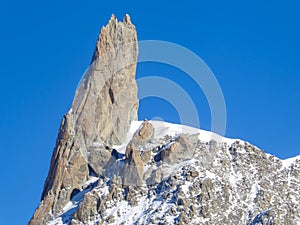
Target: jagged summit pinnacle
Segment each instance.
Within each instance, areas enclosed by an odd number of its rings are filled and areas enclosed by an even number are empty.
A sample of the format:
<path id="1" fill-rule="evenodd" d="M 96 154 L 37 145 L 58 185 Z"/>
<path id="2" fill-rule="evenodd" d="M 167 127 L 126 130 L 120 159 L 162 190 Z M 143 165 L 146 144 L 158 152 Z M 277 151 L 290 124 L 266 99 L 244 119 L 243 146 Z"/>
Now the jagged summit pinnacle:
<path id="1" fill-rule="evenodd" d="M 133 25 L 131 21 L 131 18 L 129 14 L 125 14 L 125 16 L 123 18 L 122 22 L 125 23 Z M 110 24 L 112 22 L 118 22 L 118 20 L 116 16 L 114 15 L 116 14 L 112 14 L 108 24 Z"/>
<path id="2" fill-rule="evenodd" d="M 124 17 L 122 22 L 118 22 L 117 18 L 113 13 L 107 25 L 102 27 L 99 36 L 93 58 L 92 59 L 92 63 L 96 60 L 100 58 L 102 54 L 107 54 L 107 51 L 111 51 L 110 47 L 108 46 L 104 51 L 103 47 L 108 44 L 113 44 L 113 48 L 117 48 L 123 45 L 136 42 L 137 40 L 136 33 L 136 29 L 134 25 L 132 23 L 129 15 L 127 13 Z M 118 36 L 116 36 L 120 34 L 124 34 L 123 39 L 124 40 L 118 40 Z M 122 42 L 120 44 L 120 41 L 124 41 Z"/>
<path id="3" fill-rule="evenodd" d="M 123 19 L 123 23 L 132 24 L 131 21 L 131 16 L 130 18 L 129 14 L 126 14 Z"/>
<path id="4" fill-rule="evenodd" d="M 123 142 L 130 127 L 131 122 L 137 119 L 138 102 L 137 95 L 137 86 L 135 78 L 136 70 L 136 65 L 138 50 L 136 29 L 132 24 L 128 15 L 124 16 L 123 22 L 117 22 L 117 18 L 113 15 L 107 25 L 102 28 L 97 42 L 93 58 L 93 62 L 84 77 L 76 92 L 72 106 L 68 113 L 63 118 L 60 128 L 55 149 L 52 156 L 49 173 L 44 186 L 41 203 L 29 224 L 32 225 L 41 225 L 45 224 L 52 218 L 58 215 L 69 200 L 77 193 L 87 188 L 87 182 L 91 174 L 98 173 L 99 175 L 112 155 L 106 149 L 113 145 L 117 145 Z"/>

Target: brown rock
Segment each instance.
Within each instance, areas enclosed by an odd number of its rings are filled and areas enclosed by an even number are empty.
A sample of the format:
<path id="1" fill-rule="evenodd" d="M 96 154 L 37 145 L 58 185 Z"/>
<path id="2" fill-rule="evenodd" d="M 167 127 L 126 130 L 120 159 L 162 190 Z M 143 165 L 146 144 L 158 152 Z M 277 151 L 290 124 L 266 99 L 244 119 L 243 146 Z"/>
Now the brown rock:
<path id="1" fill-rule="evenodd" d="M 151 151 L 147 151 L 143 152 L 143 154 L 139 151 L 137 147 L 150 141 L 154 133 L 154 129 L 151 123 L 150 124 L 147 120 L 143 122 L 140 128 L 136 131 L 126 149 L 125 156 L 126 156 L 125 161 L 125 165 L 123 173 L 123 183 L 126 187 L 128 185 L 139 186 L 143 184 L 144 163 L 150 162 L 151 155 Z"/>
<path id="2" fill-rule="evenodd" d="M 134 135 L 133 140 L 135 143 L 142 144 L 146 143 L 150 141 L 154 134 L 154 129 L 151 123 L 147 120 L 145 120 L 141 126 L 141 128 L 137 130 L 135 134 Z"/>
<path id="3" fill-rule="evenodd" d="M 145 165 L 146 164 L 151 160 L 151 151 L 144 151 L 142 154 L 141 158 Z"/>
<path id="4" fill-rule="evenodd" d="M 123 172 L 123 182 L 124 186 L 138 186 L 142 185 L 144 168 L 144 164 L 141 158 L 139 150 L 138 150 L 133 142 L 131 142 L 127 147 L 125 155 L 126 155 L 124 171 Z"/>
<path id="5" fill-rule="evenodd" d="M 119 144 L 125 139 L 128 130 L 132 121 L 137 119 L 137 110 L 138 106 L 137 91 L 137 86 L 135 78 L 137 55 L 138 51 L 136 29 L 132 24 L 128 15 L 120 23 L 113 15 L 107 26 L 103 27 L 99 36 L 90 68 L 84 77 L 77 91 L 71 108 L 64 118 L 61 125 L 55 149 L 52 158 L 49 173 L 44 186 L 42 197 L 42 201 L 28 225 L 43 225 L 53 217 L 59 214 L 63 208 L 70 199 L 73 189 L 82 190 L 85 186 L 89 173 L 89 165 L 97 174 L 101 173 L 109 157 L 104 151 L 97 152 L 94 148 L 94 143 L 106 145 Z M 133 159 L 138 158 L 133 156 L 131 162 L 140 163 Z"/>
<path id="6" fill-rule="evenodd" d="M 188 139 L 185 135 L 182 135 L 180 136 L 172 143 L 168 145 L 170 146 L 161 151 L 159 158 L 163 161 L 169 163 L 175 163 L 179 161 L 183 161 L 192 158 L 194 151 L 191 147 Z"/>
<path id="7" fill-rule="evenodd" d="M 97 204 L 99 200 L 99 198 L 96 194 L 90 193 L 89 193 L 85 195 L 82 201 L 79 206 L 79 207 L 74 215 L 74 219 L 78 220 L 83 223 L 87 225 L 88 221 L 93 220 L 98 215 L 97 208 Z"/>
<path id="8" fill-rule="evenodd" d="M 191 176 L 191 177 L 195 178 L 199 176 L 199 172 L 196 170 L 192 170 L 190 174 Z"/>

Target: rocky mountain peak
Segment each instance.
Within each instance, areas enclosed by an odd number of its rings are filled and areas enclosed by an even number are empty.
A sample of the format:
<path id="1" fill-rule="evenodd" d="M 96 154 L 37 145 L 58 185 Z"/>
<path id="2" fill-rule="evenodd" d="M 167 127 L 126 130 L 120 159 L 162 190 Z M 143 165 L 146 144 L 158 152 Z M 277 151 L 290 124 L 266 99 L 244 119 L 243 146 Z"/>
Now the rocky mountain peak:
<path id="1" fill-rule="evenodd" d="M 96 46 L 96 47 L 92 61 L 93 63 L 96 59 L 97 60 L 105 55 L 114 53 L 115 48 L 119 50 L 122 46 L 126 45 L 129 46 L 129 45 L 137 42 L 137 38 L 136 29 L 134 25 L 132 23 L 129 15 L 127 14 L 126 14 L 121 22 L 120 23 L 114 14 L 113 14 L 110 19 L 107 25 L 102 27 Z M 121 34 L 122 38 L 120 40 L 119 36 Z M 133 47 L 137 47 L 137 45 Z"/>
<path id="2" fill-rule="evenodd" d="M 131 21 L 131 17 L 127 14 L 126 14 L 123 19 L 123 23 L 131 24 L 132 25 Z"/>
<path id="3" fill-rule="evenodd" d="M 137 86 L 135 78 L 136 70 L 136 64 L 138 51 L 136 30 L 130 19 L 129 15 L 124 16 L 123 22 L 118 22 L 116 17 L 113 14 L 108 24 L 102 28 L 98 39 L 96 45 L 91 65 L 81 82 L 78 88 L 71 108 L 62 120 L 56 145 L 52 158 L 49 173 L 44 186 L 41 203 L 30 222 L 31 225 L 45 224 L 51 218 L 61 212 L 66 203 L 72 198 L 74 194 L 85 189 L 87 186 L 86 182 L 92 173 L 96 173 L 100 174 L 112 155 L 108 150 L 113 145 L 117 145 L 123 143 L 132 121 L 137 120 L 138 101 L 137 96 Z"/>
<path id="4" fill-rule="evenodd" d="M 265 153 L 256 147 L 241 140 L 222 138 L 213 139 L 217 134 L 190 127 L 157 121 L 137 121 L 138 98 L 135 76 L 138 50 L 136 30 L 127 14 L 120 23 L 113 14 L 108 24 L 101 29 L 90 67 L 78 87 L 71 108 L 62 120 L 55 148 L 52 156 L 49 173 L 44 186 L 41 202 L 28 225 L 52 225 L 147 224 L 230 224 L 264 225 L 285 224 L 300 224 L 300 157 L 284 161 Z"/>

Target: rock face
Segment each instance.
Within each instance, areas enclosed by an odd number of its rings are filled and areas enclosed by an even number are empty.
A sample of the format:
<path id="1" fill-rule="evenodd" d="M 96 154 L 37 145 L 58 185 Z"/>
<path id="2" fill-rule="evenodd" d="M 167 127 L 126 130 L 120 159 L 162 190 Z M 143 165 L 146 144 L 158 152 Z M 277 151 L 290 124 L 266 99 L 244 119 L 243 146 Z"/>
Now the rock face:
<path id="1" fill-rule="evenodd" d="M 287 161 L 282 161 L 275 157 L 267 154 L 248 143 L 239 140 L 225 139 L 223 143 L 201 138 L 204 131 L 191 128 L 182 129 L 186 133 L 181 133 L 180 125 L 169 124 L 161 122 L 148 121 L 144 122 L 135 122 L 136 131 L 127 145 L 120 157 L 116 158 L 113 163 L 107 165 L 106 170 L 114 171 L 111 175 L 90 176 L 90 185 L 84 190 L 75 194 L 73 198 L 62 212 L 52 220 L 50 224 L 70 224 L 74 225 L 95 224 L 216 224 L 245 224 L 250 225 L 269 224 L 297 224 L 300 220 L 300 157 Z M 148 152 L 148 160 L 142 161 L 143 155 Z M 121 151 L 121 147 L 115 151 Z"/>
<path id="2" fill-rule="evenodd" d="M 149 151 L 141 152 L 139 149 L 142 144 L 146 144 L 150 141 L 154 134 L 154 129 L 151 123 L 150 123 L 146 120 L 138 130 L 134 134 L 132 139 L 128 145 L 126 149 L 125 158 L 125 164 L 124 169 L 122 174 L 123 180 L 123 185 L 128 186 L 133 186 L 131 185 L 137 186 L 141 186 L 143 183 L 144 164 L 146 160 L 146 157 L 142 157 L 148 154 L 149 162 L 150 158 L 149 153 L 152 153 Z"/>
<path id="3" fill-rule="evenodd" d="M 222 143 L 212 139 L 213 135 L 209 132 L 193 128 L 156 121 L 136 122 L 138 104 L 135 77 L 137 54 L 137 41 L 135 28 L 131 23 L 127 14 L 121 23 L 113 15 L 107 26 L 102 28 L 90 68 L 80 84 L 70 111 L 63 118 L 51 162 L 50 169 L 44 188 L 41 202 L 29 224 L 34 225 L 56 225 L 143 224 L 228 224 L 267 225 L 282 224 L 293 225 L 300 223 L 300 156 L 285 162 L 267 154 L 247 142 L 224 138 Z"/>
<path id="4" fill-rule="evenodd" d="M 123 143 L 132 120 L 137 120 L 138 99 L 137 98 L 137 85 L 135 79 L 137 57 L 138 51 L 136 30 L 130 21 L 130 17 L 126 15 L 122 22 L 118 22 L 114 15 L 112 16 L 107 26 L 102 28 L 95 51 L 92 64 L 89 70 L 83 79 L 78 89 L 72 106 L 72 110 L 75 133 L 84 143 L 87 148 L 95 142 L 99 142 L 109 145 Z"/>
<path id="5" fill-rule="evenodd" d="M 184 135 L 181 135 L 174 140 L 176 141 L 171 142 L 168 147 L 165 148 L 157 155 L 156 160 L 160 160 L 168 163 L 171 164 L 177 163 L 185 159 L 191 159 L 193 156 L 193 150 L 189 143 L 189 139 Z"/>
<path id="6" fill-rule="evenodd" d="M 55 149 L 52 158 L 48 176 L 44 186 L 41 203 L 29 224 L 34 225 L 46 224 L 49 219 L 58 215 L 66 204 L 71 198 L 73 194 L 86 188 L 87 186 L 86 182 L 92 173 L 101 174 L 105 166 L 111 157 L 111 153 L 107 149 L 113 144 L 117 145 L 123 143 L 132 120 L 137 120 L 138 99 L 137 98 L 137 85 L 135 79 L 137 55 L 138 53 L 136 29 L 132 24 L 128 15 L 125 16 L 122 22 L 118 22 L 114 14 L 107 25 L 102 28 L 98 39 L 91 66 L 79 86 L 70 111 L 65 116 L 61 125 Z"/>

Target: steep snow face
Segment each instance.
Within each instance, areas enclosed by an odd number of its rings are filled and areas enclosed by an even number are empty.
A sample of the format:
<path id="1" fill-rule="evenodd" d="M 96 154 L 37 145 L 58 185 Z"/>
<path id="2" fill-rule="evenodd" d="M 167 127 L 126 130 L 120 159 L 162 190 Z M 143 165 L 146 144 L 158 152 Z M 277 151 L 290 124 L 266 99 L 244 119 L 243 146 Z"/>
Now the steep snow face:
<path id="1" fill-rule="evenodd" d="M 128 186 L 123 185 L 121 176 L 107 176 L 103 175 L 99 177 L 91 176 L 86 189 L 77 193 L 64 208 L 61 213 L 48 223 L 48 225 L 65 224 L 93 224 L 200 224 L 299 224 L 300 218 L 300 156 L 292 159 L 282 161 L 275 157 L 267 154 L 248 143 L 237 139 L 223 138 L 210 132 L 190 127 L 158 121 L 150 121 L 155 131 L 152 139 L 147 143 L 137 147 L 141 152 L 150 151 L 151 159 L 144 163 L 144 178 L 150 168 L 163 168 L 166 172 L 159 174 L 154 174 L 157 182 L 153 182 L 149 184 Z M 169 164 L 157 158 L 158 152 L 170 149 L 176 138 L 182 135 L 186 135 L 194 151 L 193 157 Z M 121 145 L 112 146 L 122 155 L 126 153 L 126 147 L 135 133 L 142 125 L 143 121 L 137 121 L 132 123 L 125 142 Z M 122 164 L 125 158 L 120 158 L 111 166 L 115 167 Z M 94 143 L 99 146 L 102 143 Z"/>

